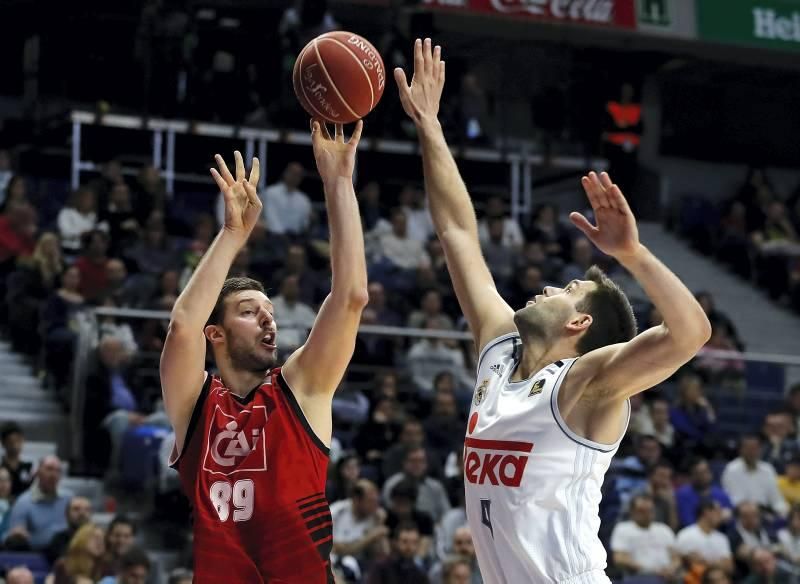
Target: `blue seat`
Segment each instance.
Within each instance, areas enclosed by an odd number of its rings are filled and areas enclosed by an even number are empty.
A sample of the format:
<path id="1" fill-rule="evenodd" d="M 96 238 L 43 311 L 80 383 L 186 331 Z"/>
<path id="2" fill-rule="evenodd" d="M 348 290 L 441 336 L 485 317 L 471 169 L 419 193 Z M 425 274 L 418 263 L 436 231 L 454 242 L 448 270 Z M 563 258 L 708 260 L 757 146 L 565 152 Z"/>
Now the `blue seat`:
<path id="1" fill-rule="evenodd" d="M 39 584 L 43 583 L 50 571 L 50 566 L 44 555 L 38 553 L 24 552 L 13 552 L 5 551 L 0 553 L 0 567 L 4 572 L 20 566 L 25 566 L 32 572 L 36 583 Z"/>

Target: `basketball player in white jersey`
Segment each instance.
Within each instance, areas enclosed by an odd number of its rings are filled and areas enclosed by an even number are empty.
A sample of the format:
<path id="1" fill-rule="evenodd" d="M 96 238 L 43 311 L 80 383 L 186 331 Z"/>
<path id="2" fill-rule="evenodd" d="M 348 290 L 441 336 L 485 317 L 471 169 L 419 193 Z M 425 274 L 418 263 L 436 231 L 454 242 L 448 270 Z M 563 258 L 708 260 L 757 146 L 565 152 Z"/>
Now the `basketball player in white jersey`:
<path id="1" fill-rule="evenodd" d="M 633 312 L 623 292 L 597 268 L 591 268 L 583 280 L 570 281 L 562 288 L 548 287 L 515 311 L 499 295 L 481 253 L 474 209 L 436 117 L 445 77 L 441 50 L 417 39 L 414 49 L 414 76 L 410 86 L 401 68 L 394 71 L 403 107 L 417 127 L 421 145 L 426 187 L 436 232 L 444 248 L 453 285 L 479 351 L 478 374 L 465 442 L 466 509 L 483 578 L 487 584 L 557 583 L 606 583 L 606 554 L 598 537 L 601 484 L 628 424 L 630 397 L 664 380 L 695 355 L 710 337 L 710 323 L 701 307 L 681 281 L 639 242 L 636 222 L 623 195 L 606 174 L 583 176 L 582 183 L 598 221 L 594 226 L 581 213 L 571 213 L 571 221 L 603 252 L 614 257 L 636 278 L 665 319 L 663 323 L 637 335 Z"/>

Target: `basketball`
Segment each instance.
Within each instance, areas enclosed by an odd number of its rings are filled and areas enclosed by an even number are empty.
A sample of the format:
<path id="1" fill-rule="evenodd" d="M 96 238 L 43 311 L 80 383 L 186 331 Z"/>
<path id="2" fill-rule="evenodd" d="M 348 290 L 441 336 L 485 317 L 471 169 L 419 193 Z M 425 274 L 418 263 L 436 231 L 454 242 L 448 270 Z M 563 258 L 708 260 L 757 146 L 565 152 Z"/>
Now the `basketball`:
<path id="1" fill-rule="evenodd" d="M 318 36 L 307 44 L 298 56 L 293 69 L 293 86 L 299 102 L 309 115 L 333 123 L 351 123 L 366 116 L 380 101 L 385 87 L 386 73 L 382 58 L 372 44 L 359 35 L 342 31 L 334 31 Z"/>

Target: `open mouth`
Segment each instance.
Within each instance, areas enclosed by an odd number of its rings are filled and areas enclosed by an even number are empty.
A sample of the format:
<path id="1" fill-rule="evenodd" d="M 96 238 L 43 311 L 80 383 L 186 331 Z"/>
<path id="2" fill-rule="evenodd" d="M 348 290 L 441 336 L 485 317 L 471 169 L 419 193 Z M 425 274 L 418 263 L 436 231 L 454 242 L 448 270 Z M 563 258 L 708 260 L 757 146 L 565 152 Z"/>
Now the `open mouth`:
<path id="1" fill-rule="evenodd" d="M 275 340 L 276 334 L 272 332 L 263 337 L 260 344 L 269 350 L 275 350 L 276 348 Z"/>

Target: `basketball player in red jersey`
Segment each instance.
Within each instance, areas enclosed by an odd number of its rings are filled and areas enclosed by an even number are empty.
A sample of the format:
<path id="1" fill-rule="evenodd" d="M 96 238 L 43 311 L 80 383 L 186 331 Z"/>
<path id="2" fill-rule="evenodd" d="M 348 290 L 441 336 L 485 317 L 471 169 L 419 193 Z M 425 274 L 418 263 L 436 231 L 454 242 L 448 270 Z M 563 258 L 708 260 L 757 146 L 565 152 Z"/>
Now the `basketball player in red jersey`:
<path id="1" fill-rule="evenodd" d="M 225 223 L 174 306 L 161 360 L 160 373 L 166 409 L 177 439 L 171 462 L 179 472 L 183 487 L 194 508 L 195 584 L 322 584 L 334 582 L 328 558 L 332 545 L 331 515 L 324 493 L 332 426 L 332 398 L 353 353 L 360 315 L 367 301 L 367 279 L 362 231 L 352 180 L 356 149 L 363 125 L 359 121 L 349 142 L 344 141 L 342 126 L 336 126 L 335 138 L 331 138 L 325 126 L 312 122 L 313 151 L 323 184 L 330 226 L 332 286 L 305 344 L 289 356 L 282 368 L 276 365 L 277 328 L 273 307 L 261 284 L 246 278 L 225 279 L 234 258 L 246 242 L 263 209 L 256 191 L 260 164 L 254 159 L 248 180 L 241 155 L 236 151 L 235 179 L 220 156 L 216 158 L 220 171 L 211 170 L 225 200 Z M 204 372 L 207 342 L 213 353 L 220 376 Z"/>

